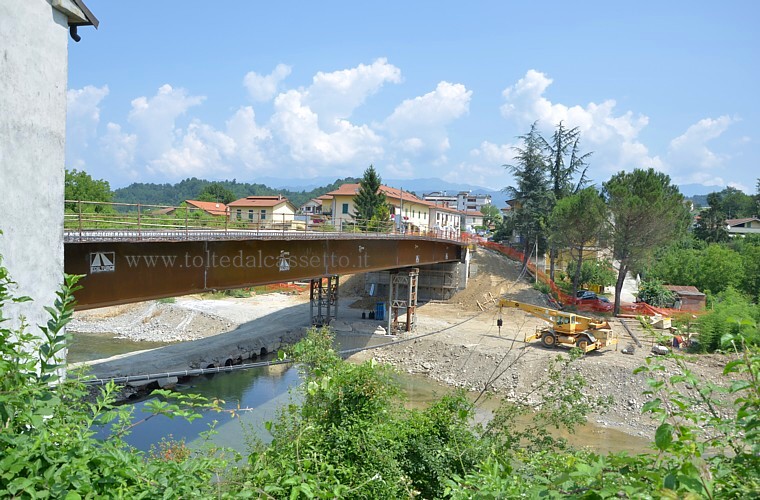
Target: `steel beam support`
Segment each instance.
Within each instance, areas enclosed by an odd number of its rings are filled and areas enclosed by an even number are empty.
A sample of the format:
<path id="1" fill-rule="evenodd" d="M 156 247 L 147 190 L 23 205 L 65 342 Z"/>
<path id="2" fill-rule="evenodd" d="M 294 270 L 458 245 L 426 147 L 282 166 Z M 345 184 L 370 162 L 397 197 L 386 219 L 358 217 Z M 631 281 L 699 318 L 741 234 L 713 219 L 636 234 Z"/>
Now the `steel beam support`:
<path id="1" fill-rule="evenodd" d="M 338 309 L 339 275 L 322 278 L 310 279 L 310 305 L 311 325 L 318 327 L 329 326 L 331 322 L 337 319 Z"/>
<path id="2" fill-rule="evenodd" d="M 388 333 L 396 333 L 401 331 L 410 332 L 414 330 L 416 325 L 416 316 L 417 296 L 419 276 L 419 268 L 412 268 L 406 272 L 400 271 L 392 272 L 390 276 L 390 286 L 389 299 L 390 307 Z M 400 316 L 404 319 L 399 320 Z"/>

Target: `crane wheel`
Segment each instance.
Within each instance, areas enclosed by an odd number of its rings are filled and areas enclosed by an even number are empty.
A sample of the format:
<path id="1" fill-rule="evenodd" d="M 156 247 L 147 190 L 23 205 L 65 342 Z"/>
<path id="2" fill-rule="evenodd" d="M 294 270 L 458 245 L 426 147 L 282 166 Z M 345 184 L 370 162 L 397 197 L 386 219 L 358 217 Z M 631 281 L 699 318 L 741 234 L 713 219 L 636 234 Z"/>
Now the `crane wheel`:
<path id="1" fill-rule="evenodd" d="M 576 343 L 576 347 L 580 348 L 585 354 L 587 348 L 589 344 L 589 339 L 585 337 L 581 337 Z"/>
<path id="2" fill-rule="evenodd" d="M 552 348 L 555 347 L 556 343 L 556 336 L 551 332 L 544 332 L 544 333 L 541 338 L 542 344 L 546 347 Z"/>

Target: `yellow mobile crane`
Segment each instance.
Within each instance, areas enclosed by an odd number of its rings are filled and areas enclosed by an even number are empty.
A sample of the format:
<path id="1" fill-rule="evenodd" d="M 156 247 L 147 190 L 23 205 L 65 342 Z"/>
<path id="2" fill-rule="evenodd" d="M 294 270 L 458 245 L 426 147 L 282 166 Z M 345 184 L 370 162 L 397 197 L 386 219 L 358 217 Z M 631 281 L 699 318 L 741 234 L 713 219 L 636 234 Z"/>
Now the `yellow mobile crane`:
<path id="1" fill-rule="evenodd" d="M 543 345 L 547 347 L 554 347 L 559 344 L 578 347 L 585 353 L 618 343 L 612 331 L 611 327 L 607 321 L 586 317 L 571 313 L 506 299 L 502 299 L 498 301 L 499 309 L 499 316 L 497 322 L 500 331 L 503 324 L 502 315 L 502 309 L 506 307 L 520 309 L 549 323 L 551 326 L 547 328 L 538 328 L 534 334 L 525 337 L 526 342 L 540 339 Z"/>

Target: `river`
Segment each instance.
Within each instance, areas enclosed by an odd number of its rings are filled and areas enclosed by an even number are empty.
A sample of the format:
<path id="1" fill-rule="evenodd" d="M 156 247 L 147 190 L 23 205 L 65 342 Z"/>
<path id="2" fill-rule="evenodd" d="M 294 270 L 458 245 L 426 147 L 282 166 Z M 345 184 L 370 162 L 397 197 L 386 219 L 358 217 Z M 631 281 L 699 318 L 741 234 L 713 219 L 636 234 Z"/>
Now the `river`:
<path id="1" fill-rule="evenodd" d="M 228 410 L 234 410 L 234 417 L 227 413 L 207 412 L 202 418 L 190 423 L 182 419 L 171 419 L 161 416 L 152 418 L 135 426 L 125 440 L 134 447 L 146 451 L 163 438 L 183 440 L 192 448 L 202 446 L 204 439 L 201 435 L 215 421 L 215 433 L 211 439 L 214 444 L 235 449 L 245 455 L 248 451 L 248 436 L 253 435 L 265 441 L 269 438 L 263 422 L 275 419 L 278 409 L 291 400 L 290 390 L 298 386 L 300 377 L 297 369 L 286 364 L 193 378 L 177 386 L 177 391 L 202 395 L 210 399 L 224 400 L 222 406 Z M 649 441 L 613 429 L 588 424 L 572 434 L 562 433 L 573 445 L 589 447 L 599 452 L 618 451 L 640 452 L 648 449 Z M 75 335 L 80 338 L 70 347 L 70 362 L 109 356 L 116 353 L 146 348 L 145 343 L 122 341 L 115 346 L 105 341 L 102 335 Z M 409 407 L 423 407 L 452 390 L 449 386 L 437 384 L 420 375 L 399 374 L 399 382 L 407 396 Z M 486 421 L 499 403 L 496 397 L 481 403 L 476 409 L 476 421 Z M 146 401 L 133 403 L 135 421 L 148 416 L 143 411 Z M 355 347 L 354 339 L 343 337 L 341 348 Z M 367 343 L 367 337 L 356 339 L 362 345 Z"/>

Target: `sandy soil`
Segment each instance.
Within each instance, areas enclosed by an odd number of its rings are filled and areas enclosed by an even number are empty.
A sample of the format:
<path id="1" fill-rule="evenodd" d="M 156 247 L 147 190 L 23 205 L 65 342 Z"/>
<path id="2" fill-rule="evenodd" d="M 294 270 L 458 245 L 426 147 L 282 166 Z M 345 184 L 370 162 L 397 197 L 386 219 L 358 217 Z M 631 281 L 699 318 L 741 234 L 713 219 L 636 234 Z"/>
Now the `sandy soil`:
<path id="1" fill-rule="evenodd" d="M 567 351 L 562 348 L 546 349 L 539 342 L 523 343 L 525 335 L 544 325 L 543 321 L 519 310 L 505 310 L 501 332 L 496 325 L 498 310 L 494 299 L 500 296 L 540 305 L 548 305 L 545 296 L 533 289 L 528 277 L 519 275 L 519 264 L 491 251 L 479 249 L 474 257 L 476 273 L 466 288 L 447 302 L 430 302 L 419 306 L 416 332 L 394 336 L 398 343 L 356 354 L 350 359 L 358 361 L 372 358 L 392 364 L 405 372 L 424 374 L 437 382 L 473 390 L 482 390 L 487 384 L 491 391 L 511 400 L 535 404 L 537 394 L 546 381 L 548 361 Z M 92 364 L 94 372 L 100 376 L 133 374 L 137 365 L 142 373 L 202 366 L 211 359 L 221 362 L 226 357 L 255 352 L 263 342 L 287 343 L 302 335 L 309 322 L 308 292 L 300 295 L 270 294 L 243 299 L 204 300 L 196 296 L 180 298 L 173 304 L 151 302 L 76 313 L 69 329 L 75 332 L 105 332 L 136 340 L 179 341 L 174 345 L 148 352 Z M 640 328 L 631 327 L 643 346 L 635 348 L 633 354 L 623 354 L 622 349 L 635 343 L 626 330 L 615 320 L 612 325 L 620 340 L 618 347 L 590 353 L 572 366 L 587 380 L 593 393 L 613 396 L 614 404 L 608 414 L 591 416 L 593 422 L 635 435 L 652 436 L 656 424 L 639 412 L 645 401 L 641 393 L 647 388 L 645 378 L 632 372 L 651 355 L 651 342 Z M 342 280 L 339 321 L 335 326 L 339 335 L 348 333 L 375 337 L 371 333 L 384 333 L 381 323 L 361 319 L 361 309 L 345 306 L 364 303 L 358 295 L 364 288 L 361 274 Z M 704 380 L 718 381 L 726 360 L 716 357 L 701 357 L 693 367 Z"/>

